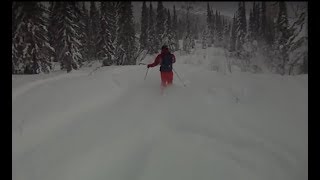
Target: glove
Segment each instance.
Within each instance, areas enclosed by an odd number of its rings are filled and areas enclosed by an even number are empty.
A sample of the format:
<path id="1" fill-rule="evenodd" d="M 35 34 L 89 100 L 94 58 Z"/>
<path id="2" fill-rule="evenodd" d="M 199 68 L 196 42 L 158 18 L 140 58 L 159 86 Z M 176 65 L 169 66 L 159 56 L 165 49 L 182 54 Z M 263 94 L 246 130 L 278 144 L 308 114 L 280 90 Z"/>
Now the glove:
<path id="1" fill-rule="evenodd" d="M 147 68 L 150 68 L 151 67 L 149 63 L 147 66 Z"/>

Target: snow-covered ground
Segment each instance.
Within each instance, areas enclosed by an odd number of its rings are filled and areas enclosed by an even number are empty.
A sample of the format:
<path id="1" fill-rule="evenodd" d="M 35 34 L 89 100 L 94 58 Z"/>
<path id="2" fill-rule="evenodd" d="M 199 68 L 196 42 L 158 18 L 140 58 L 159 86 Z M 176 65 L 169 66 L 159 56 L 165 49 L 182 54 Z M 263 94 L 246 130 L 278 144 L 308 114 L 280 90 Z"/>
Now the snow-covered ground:
<path id="1" fill-rule="evenodd" d="M 224 50 L 212 48 L 205 50 L 198 50 L 189 56 L 176 52 L 177 62 L 174 67 L 187 86 L 186 88 L 175 75 L 174 86 L 167 89 L 163 97 L 160 93 L 160 80 L 158 67 L 150 69 L 145 81 L 146 66 L 102 67 L 89 76 L 94 67 L 69 73 L 57 72 L 46 75 L 13 75 L 12 120 L 12 172 L 13 180 L 126 180 L 179 180 L 213 179 L 234 180 L 299 180 L 308 178 L 308 112 L 308 76 L 283 76 L 267 73 L 255 74 L 233 70 L 230 74 L 226 69 Z M 151 62 L 155 56 L 147 56 L 144 62 Z"/>

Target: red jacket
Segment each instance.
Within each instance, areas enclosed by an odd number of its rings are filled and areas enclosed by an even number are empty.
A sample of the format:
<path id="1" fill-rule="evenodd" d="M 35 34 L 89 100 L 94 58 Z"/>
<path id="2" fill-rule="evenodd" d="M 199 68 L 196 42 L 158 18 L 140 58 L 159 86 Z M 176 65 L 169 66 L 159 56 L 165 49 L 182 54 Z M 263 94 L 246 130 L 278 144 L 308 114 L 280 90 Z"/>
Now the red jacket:
<path id="1" fill-rule="evenodd" d="M 162 58 L 164 54 L 170 53 L 173 57 L 173 62 L 171 63 L 175 63 L 176 59 L 174 55 L 175 54 L 171 54 L 168 49 L 169 48 L 164 48 L 166 49 L 163 49 L 159 55 L 158 54 L 154 62 L 150 64 L 148 64 L 148 67 L 152 67 L 156 66 L 161 63 Z"/>

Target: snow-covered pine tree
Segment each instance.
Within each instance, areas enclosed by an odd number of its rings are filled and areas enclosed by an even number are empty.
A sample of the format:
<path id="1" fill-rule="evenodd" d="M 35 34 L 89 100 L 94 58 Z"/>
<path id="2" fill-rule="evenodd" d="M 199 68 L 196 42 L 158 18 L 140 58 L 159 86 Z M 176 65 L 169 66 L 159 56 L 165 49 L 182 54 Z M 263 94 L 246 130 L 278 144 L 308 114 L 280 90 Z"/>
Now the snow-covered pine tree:
<path id="1" fill-rule="evenodd" d="M 277 39 L 278 45 L 280 51 L 281 63 L 280 61 L 278 65 L 278 69 L 283 76 L 286 72 L 286 64 L 287 64 L 289 60 L 289 56 L 288 52 L 289 50 L 288 41 L 290 37 L 292 34 L 288 28 L 289 27 L 287 14 L 287 10 L 286 3 L 284 2 L 279 2 L 279 10 L 277 22 L 278 31 L 278 35 Z"/>
<path id="2" fill-rule="evenodd" d="M 251 28 L 252 28 L 251 32 L 251 36 L 252 40 L 257 40 L 257 39 L 259 35 L 260 19 L 260 7 L 258 3 L 254 2 L 253 3 L 252 16 L 252 20 L 251 24 L 252 22 Z M 250 28 L 250 23 L 249 26 Z"/>
<path id="3" fill-rule="evenodd" d="M 83 41 L 85 41 L 86 34 L 85 33 L 85 25 L 82 16 L 83 16 L 82 7 L 83 3 L 79 2 L 74 2 L 73 1 L 72 6 L 74 10 L 74 15 L 75 17 L 74 22 L 76 26 L 75 30 L 76 32 L 75 36 L 78 42 L 79 43 L 77 48 L 78 48 L 80 54 L 78 62 L 79 62 L 79 68 L 83 65 L 85 60 L 88 60 L 83 58 L 85 54 L 85 44 L 83 44 Z"/>
<path id="4" fill-rule="evenodd" d="M 169 8 L 167 11 L 166 29 L 166 35 L 168 40 L 166 44 L 169 46 L 170 50 L 174 50 L 175 45 L 174 45 L 175 43 L 174 38 L 174 34 L 172 26 L 172 22 Z"/>
<path id="5" fill-rule="evenodd" d="M 226 48 L 227 48 L 230 40 L 230 32 L 231 26 L 226 19 L 224 23 L 223 36 L 223 47 Z"/>
<path id="6" fill-rule="evenodd" d="M 165 28 L 166 12 L 164 7 L 162 1 L 158 1 L 157 11 L 156 20 L 156 36 L 157 40 L 155 46 L 156 44 L 156 49 L 160 49 L 160 48 L 164 43 Z"/>
<path id="7" fill-rule="evenodd" d="M 147 49 L 148 47 L 148 19 L 149 17 L 148 13 L 148 9 L 146 5 L 146 3 L 144 0 L 143 2 L 141 16 L 141 25 L 140 42 L 140 48 L 143 49 Z"/>
<path id="8" fill-rule="evenodd" d="M 177 27 L 178 29 L 178 24 L 176 10 L 174 5 L 173 7 L 173 15 L 172 28 L 174 41 L 175 47 L 173 50 L 173 51 L 177 51 L 179 48 L 179 42 L 178 31 Z"/>
<path id="9" fill-rule="evenodd" d="M 80 51 L 82 55 L 84 61 L 88 61 L 89 59 L 89 40 L 90 42 L 89 35 L 89 15 L 88 11 L 85 6 L 85 2 L 79 2 L 81 3 L 80 6 L 82 6 L 81 9 L 81 18 L 80 22 L 81 28 L 80 41 L 82 42 L 82 46 L 80 47 Z"/>
<path id="10" fill-rule="evenodd" d="M 16 4 L 20 7 L 14 10 L 19 10 L 17 19 L 19 20 L 14 33 L 13 40 L 13 46 L 17 46 L 13 49 L 13 53 L 17 53 L 15 59 L 14 57 L 13 62 L 17 67 L 20 63 L 24 66 L 23 69 L 24 73 L 29 74 L 35 74 L 43 72 L 47 73 L 51 70 L 50 53 L 54 49 L 50 46 L 49 41 L 47 27 L 48 29 L 48 21 L 47 16 L 48 10 L 41 3 L 37 2 L 25 2 L 20 4 Z"/>
<path id="11" fill-rule="evenodd" d="M 217 40 L 216 38 L 217 42 L 216 45 L 219 46 L 221 46 L 221 44 L 223 40 L 223 25 L 222 18 L 220 14 L 220 11 L 217 15 L 216 13 L 216 22 Z"/>
<path id="12" fill-rule="evenodd" d="M 23 44 L 24 46 L 23 40 L 24 40 L 22 35 L 19 30 L 21 28 L 23 16 L 22 7 L 24 6 L 20 3 L 22 2 L 13 2 L 12 11 L 12 73 L 14 74 L 23 72 L 23 65 L 24 65 L 22 57 L 23 53 Z"/>
<path id="13" fill-rule="evenodd" d="M 61 69 L 66 69 L 70 73 L 73 69 L 77 69 L 81 66 L 82 56 L 80 52 L 80 47 L 83 45 L 80 41 L 80 28 L 77 22 L 79 17 L 76 17 L 76 8 L 74 2 L 61 2 L 61 10 L 57 15 L 57 28 L 56 35 L 57 42 L 57 46 L 56 53 L 61 64 Z"/>
<path id="14" fill-rule="evenodd" d="M 200 21 L 198 17 L 197 17 L 194 24 L 193 29 L 194 39 L 199 40 L 199 26 L 200 22 L 199 24 Z"/>
<path id="15" fill-rule="evenodd" d="M 217 18 L 213 11 L 212 6 L 210 9 L 212 15 L 211 22 L 210 38 L 211 44 L 215 43 L 216 35 L 216 28 L 217 30 L 216 24 Z"/>
<path id="16" fill-rule="evenodd" d="M 272 46 L 273 42 L 274 44 L 275 32 L 275 22 L 274 24 L 273 19 L 269 18 L 267 18 L 266 32 L 264 33 L 266 33 L 265 36 L 266 42 L 268 46 Z"/>
<path id="17" fill-rule="evenodd" d="M 155 13 L 152 6 L 151 1 L 149 7 L 149 11 L 148 28 L 148 49 L 150 54 L 153 54 L 158 52 L 157 46 L 156 43 L 157 39 L 156 39 L 155 22 Z"/>
<path id="18" fill-rule="evenodd" d="M 168 32 L 169 34 L 168 19 L 168 15 L 167 13 L 168 9 L 164 8 L 165 14 L 164 30 L 162 41 L 162 44 L 170 45 L 168 44 L 169 42 L 169 37 L 167 36 L 169 36 Z"/>
<path id="19" fill-rule="evenodd" d="M 214 36 L 213 40 L 214 39 L 213 41 L 215 45 L 218 45 L 219 43 L 219 39 L 218 41 L 219 37 L 218 35 L 219 33 L 219 20 L 218 11 L 216 10 L 214 17 L 214 23 L 213 38 Z"/>
<path id="20" fill-rule="evenodd" d="M 256 40 L 258 40 L 259 32 L 261 24 L 261 9 L 259 3 L 257 3 L 256 6 L 255 10 L 256 8 L 255 18 L 254 18 L 256 23 L 255 24 L 255 30 L 256 34 L 255 36 Z"/>
<path id="21" fill-rule="evenodd" d="M 245 8 L 245 2 L 239 2 L 238 4 L 237 21 L 237 34 L 236 49 L 240 51 L 241 51 L 243 47 L 242 47 L 245 42 L 245 38 L 247 33 L 246 13 Z"/>
<path id="22" fill-rule="evenodd" d="M 100 36 L 98 36 L 98 44 L 99 48 L 98 55 L 99 58 L 102 58 L 103 62 L 103 65 L 112 65 L 115 54 L 115 48 L 113 45 L 112 37 L 111 35 L 113 26 L 114 26 L 114 18 L 108 9 L 109 8 L 113 6 L 112 2 L 101 2 L 100 5 L 101 15 L 100 22 L 101 20 Z"/>
<path id="23" fill-rule="evenodd" d="M 106 12 L 107 10 L 106 16 L 108 23 L 108 28 L 110 32 L 111 35 L 112 47 L 114 49 L 116 48 L 117 40 L 117 23 L 119 18 L 118 17 L 118 13 L 117 13 L 119 2 L 109 2 L 109 4 L 110 5 L 106 6 Z M 113 57 L 112 62 L 113 60 L 113 64 L 115 64 L 115 57 Z M 115 56 L 115 51 L 114 54 Z"/>
<path id="24" fill-rule="evenodd" d="M 90 39 L 89 46 L 89 56 L 95 60 L 97 59 L 98 51 L 99 47 L 98 46 L 98 41 L 100 22 L 99 13 L 97 9 L 96 3 L 93 1 L 91 1 L 90 4 L 90 18 L 89 35 Z"/>
<path id="25" fill-rule="evenodd" d="M 186 16 L 183 16 L 179 18 L 178 21 L 178 31 L 179 39 L 181 39 L 181 40 L 185 38 L 187 26 L 186 21 Z"/>
<path id="26" fill-rule="evenodd" d="M 289 70 L 288 74 L 290 75 L 293 74 L 308 73 L 308 36 L 307 31 L 308 25 L 307 20 L 308 16 L 307 5 L 306 3 L 304 4 L 292 6 L 294 13 L 295 11 L 293 18 L 294 20 L 290 23 L 289 30 L 292 33 L 289 39 L 287 44 L 289 48 L 288 50 L 289 52 L 289 63 L 288 61 Z"/>
<path id="27" fill-rule="evenodd" d="M 212 42 L 213 44 L 214 30 L 214 21 L 215 23 L 213 15 L 212 10 L 210 7 L 209 3 L 207 3 L 207 20 L 206 18 L 207 24 L 207 29 L 209 30 L 208 34 L 209 32 L 209 38 L 211 42 L 209 42 L 209 45 L 210 47 Z M 207 34 L 206 32 L 205 34 Z"/>
<path id="28" fill-rule="evenodd" d="M 187 10 L 186 23 L 186 34 L 183 40 L 183 49 L 188 55 L 191 51 L 191 49 L 193 38 L 192 39 L 191 28 L 189 14 L 189 6 L 187 6 Z"/>
<path id="29" fill-rule="evenodd" d="M 133 18 L 132 6 L 130 1 L 126 2 L 121 2 L 119 8 L 119 18 L 118 22 L 119 30 L 117 39 L 118 47 L 123 50 L 123 54 L 119 54 L 120 58 L 118 63 L 121 65 L 132 65 L 136 63 L 135 56 L 136 51 L 137 49 L 135 41 L 135 32 Z"/>
<path id="30" fill-rule="evenodd" d="M 50 5 L 49 24 L 48 28 L 49 34 L 48 32 L 50 45 L 54 48 L 55 52 L 53 57 L 53 61 L 55 62 L 59 62 L 59 56 L 62 56 L 58 53 L 62 51 L 62 46 L 61 39 L 59 39 L 58 34 L 58 29 L 61 24 L 63 16 L 62 15 L 63 2 L 51 2 Z"/>
<path id="31" fill-rule="evenodd" d="M 202 49 L 206 49 L 207 47 L 207 31 L 205 27 L 202 31 L 201 35 L 201 39 Z"/>
<path id="32" fill-rule="evenodd" d="M 255 24 L 254 15 L 253 11 L 255 11 L 254 8 L 255 8 L 254 5 L 252 10 L 250 10 L 249 19 L 248 34 L 248 39 L 251 43 L 255 38 L 254 36 L 255 32 L 254 32 L 255 30 L 254 28 Z"/>
<path id="33" fill-rule="evenodd" d="M 238 22 L 237 24 L 236 14 L 235 13 L 233 18 L 232 25 L 230 39 L 230 43 L 229 50 L 232 52 L 236 51 L 236 47 L 237 31 L 237 26 Z"/>
<path id="34" fill-rule="evenodd" d="M 259 34 L 260 38 L 258 39 L 264 43 L 266 43 L 267 39 L 266 37 L 267 31 L 266 33 L 267 27 L 267 21 L 266 6 L 266 2 L 262 1 L 264 2 L 261 2 L 261 16 L 260 23 Z"/>

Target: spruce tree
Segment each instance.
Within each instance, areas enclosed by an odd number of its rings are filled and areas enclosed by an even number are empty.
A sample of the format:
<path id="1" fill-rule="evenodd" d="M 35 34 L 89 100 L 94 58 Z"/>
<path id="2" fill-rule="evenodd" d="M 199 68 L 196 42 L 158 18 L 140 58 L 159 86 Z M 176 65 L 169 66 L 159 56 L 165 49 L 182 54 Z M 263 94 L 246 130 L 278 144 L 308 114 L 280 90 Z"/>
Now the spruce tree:
<path id="1" fill-rule="evenodd" d="M 257 40 L 259 35 L 260 23 L 260 7 L 258 3 L 253 2 L 252 16 L 252 20 L 251 24 L 252 23 L 251 27 L 252 37 L 253 40 Z M 250 25 L 249 23 L 249 27 L 250 29 Z"/>
<path id="2" fill-rule="evenodd" d="M 239 2 L 238 6 L 237 19 L 237 36 L 236 49 L 238 50 L 242 50 L 242 46 L 245 42 L 245 39 L 247 31 L 246 19 L 245 6 L 245 2 Z"/>
<path id="3" fill-rule="evenodd" d="M 90 39 L 89 46 L 89 53 L 91 58 L 97 59 L 98 51 L 99 47 L 98 46 L 98 40 L 100 23 L 99 20 L 99 13 L 97 9 L 96 4 L 94 1 L 91 1 L 90 4 L 90 18 L 89 35 Z"/>
<path id="4" fill-rule="evenodd" d="M 238 22 L 237 24 L 236 14 L 234 14 L 232 25 L 231 31 L 230 44 L 230 51 L 232 52 L 236 50 L 236 46 L 237 32 L 237 26 Z"/>
<path id="5" fill-rule="evenodd" d="M 172 27 L 173 35 L 175 46 L 175 48 L 173 50 L 175 51 L 179 49 L 179 44 L 178 29 L 178 24 L 176 10 L 174 5 L 173 7 L 173 16 Z"/>
<path id="6" fill-rule="evenodd" d="M 71 72 L 73 69 L 77 69 L 81 66 L 82 56 L 80 50 L 82 44 L 80 40 L 82 38 L 79 36 L 80 32 L 80 28 L 78 24 L 78 19 L 74 2 L 62 2 L 59 11 L 61 13 L 57 13 L 56 21 L 57 25 L 57 29 L 56 38 L 58 40 L 56 44 L 57 47 L 56 52 L 58 59 L 61 64 L 61 68 L 67 70 L 67 72 Z"/>
<path id="7" fill-rule="evenodd" d="M 231 27 L 229 23 L 226 21 L 224 22 L 223 37 L 223 47 L 226 48 L 227 48 L 228 45 L 230 40 L 230 31 Z"/>
<path id="8" fill-rule="evenodd" d="M 220 46 L 223 40 L 223 25 L 222 18 L 220 14 L 220 12 L 216 15 L 217 19 L 216 17 L 217 24 L 216 22 L 217 40 L 217 45 Z"/>
<path id="9" fill-rule="evenodd" d="M 113 43 L 111 35 L 112 31 L 111 29 L 113 25 L 112 22 L 113 17 L 110 15 L 110 11 L 108 11 L 107 7 L 113 6 L 112 2 L 101 2 L 100 8 L 101 12 L 101 17 L 100 19 L 101 23 L 100 34 L 98 42 L 99 49 L 98 54 L 103 60 L 103 65 L 111 65 L 113 62 L 115 50 L 115 48 L 113 45 Z"/>
<path id="10" fill-rule="evenodd" d="M 141 26 L 140 43 L 140 48 L 143 49 L 147 49 L 148 47 L 148 15 L 149 17 L 148 13 L 148 9 L 146 5 L 146 3 L 144 0 L 143 3 L 141 17 Z"/>
<path id="11" fill-rule="evenodd" d="M 21 14 L 16 14 L 19 21 L 17 22 L 16 27 L 13 38 L 13 51 L 14 55 L 13 62 L 16 66 L 18 62 L 24 65 L 23 71 L 27 74 L 35 74 L 43 72 L 47 73 L 51 70 L 50 53 L 53 49 L 49 43 L 48 30 L 47 32 L 48 24 L 48 11 L 41 3 L 33 2 L 23 2 L 25 3 L 17 4 Z"/>
<path id="12" fill-rule="evenodd" d="M 255 27 L 254 14 L 253 12 L 254 10 L 254 6 L 252 11 L 251 9 L 250 11 L 249 20 L 248 34 L 248 38 L 250 41 L 254 40 L 254 33 L 255 35 L 254 29 L 255 31 L 254 27 L 255 29 L 254 25 Z"/>
<path id="13" fill-rule="evenodd" d="M 61 26 L 63 15 L 62 17 L 62 12 L 64 3 L 62 2 L 52 2 L 50 8 L 49 21 L 49 25 L 48 29 L 49 33 L 49 39 L 50 45 L 54 48 L 55 52 L 53 61 L 56 62 L 60 62 L 60 58 L 61 54 L 59 54 L 62 50 L 62 45 L 61 40 L 58 35 L 59 26 Z"/>
<path id="14" fill-rule="evenodd" d="M 260 26 L 259 30 L 260 38 L 263 42 L 266 42 L 266 38 L 267 40 L 266 36 L 267 32 L 266 33 L 267 27 L 267 21 L 266 6 L 266 2 L 262 2 L 261 5 L 261 17 Z"/>
<path id="15" fill-rule="evenodd" d="M 118 59 L 118 64 L 123 65 L 131 65 L 135 64 L 135 53 L 137 49 L 136 47 L 135 38 L 135 32 L 134 28 L 133 15 L 131 2 L 121 2 L 120 5 L 119 9 L 119 13 L 118 28 L 119 26 L 118 33 L 118 46 L 121 50 L 120 55 Z"/>
<path id="16" fill-rule="evenodd" d="M 155 24 L 155 14 L 151 2 L 150 4 L 149 11 L 148 28 L 148 43 L 149 53 L 152 54 L 156 53 L 158 52 L 158 48 L 155 46 L 157 46 L 156 41 L 157 41 L 156 37 Z"/>
<path id="17" fill-rule="evenodd" d="M 206 18 L 207 22 L 207 29 L 209 30 L 209 34 L 211 43 L 210 44 L 213 42 L 214 32 L 214 21 L 215 23 L 213 15 L 212 10 L 210 7 L 209 3 L 207 3 L 207 20 Z"/>
<path id="18" fill-rule="evenodd" d="M 164 43 L 165 24 L 165 10 L 163 6 L 162 1 L 158 1 L 157 11 L 156 20 L 156 34 L 157 38 L 156 43 L 156 48 L 159 49 Z"/>
<path id="19" fill-rule="evenodd" d="M 85 6 L 85 2 L 82 2 L 81 13 L 81 18 L 80 22 L 81 26 L 81 32 L 80 39 L 82 43 L 82 45 L 80 49 L 82 55 L 84 60 L 88 61 L 89 57 L 89 43 L 90 39 L 89 34 L 89 15 L 88 11 Z"/>
<path id="20" fill-rule="evenodd" d="M 167 13 L 166 28 L 165 33 L 166 31 L 166 36 L 167 42 L 166 44 L 171 48 L 169 49 L 174 49 L 174 35 L 172 27 L 172 22 L 170 12 L 168 8 Z"/>
<path id="21" fill-rule="evenodd" d="M 24 65 L 22 57 L 23 57 L 23 45 L 25 44 L 23 41 L 24 39 L 20 30 L 22 24 L 23 16 L 23 12 L 20 10 L 24 7 L 23 6 L 21 2 L 13 2 L 12 11 L 12 73 L 21 73 L 23 72 L 23 68 L 22 66 Z"/>
<path id="22" fill-rule="evenodd" d="M 288 28 L 288 23 L 287 10 L 286 3 L 284 2 L 279 2 L 279 10 L 277 22 L 278 32 L 279 30 L 278 40 L 277 38 L 280 51 L 281 59 L 282 61 L 280 65 L 281 74 L 284 74 L 285 72 L 285 66 L 288 61 L 289 61 L 288 48 L 287 43 L 291 35 L 291 33 Z"/>

